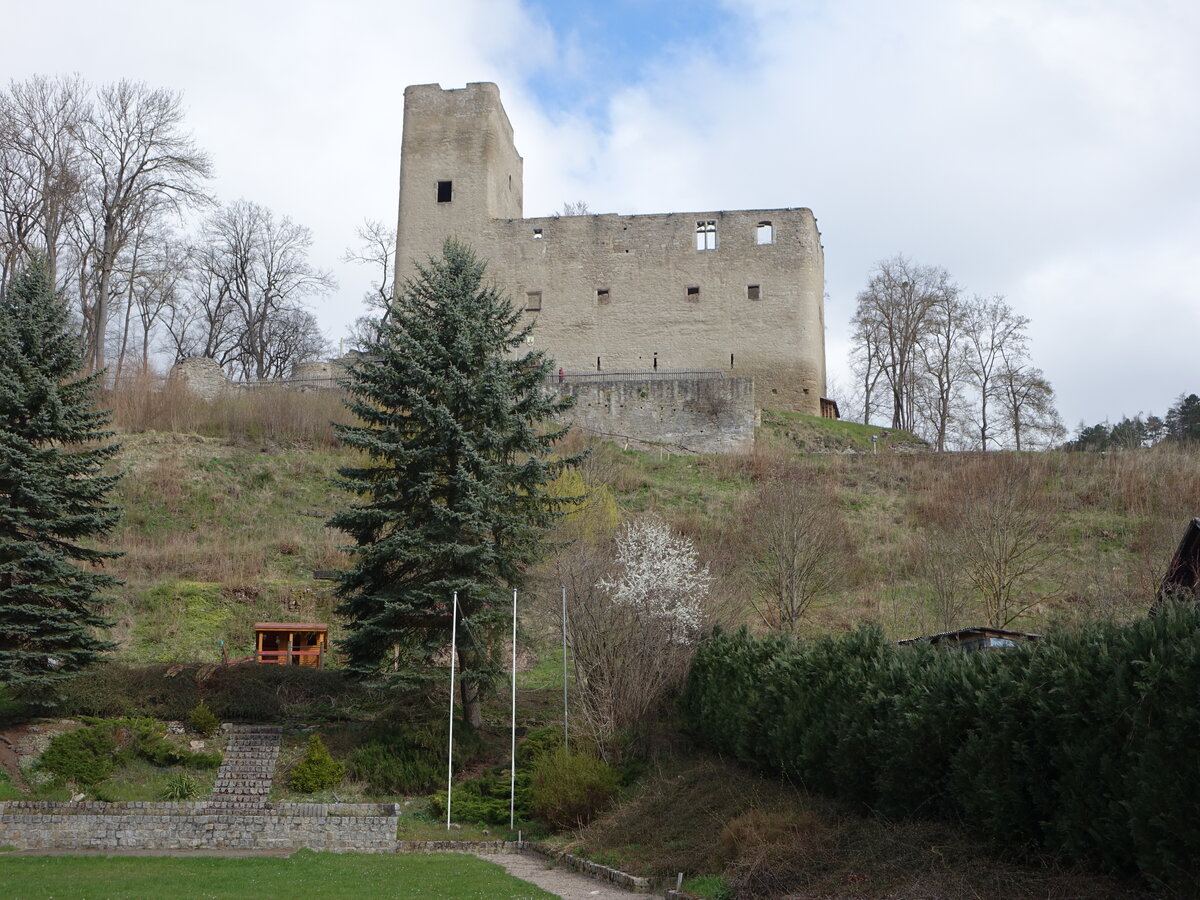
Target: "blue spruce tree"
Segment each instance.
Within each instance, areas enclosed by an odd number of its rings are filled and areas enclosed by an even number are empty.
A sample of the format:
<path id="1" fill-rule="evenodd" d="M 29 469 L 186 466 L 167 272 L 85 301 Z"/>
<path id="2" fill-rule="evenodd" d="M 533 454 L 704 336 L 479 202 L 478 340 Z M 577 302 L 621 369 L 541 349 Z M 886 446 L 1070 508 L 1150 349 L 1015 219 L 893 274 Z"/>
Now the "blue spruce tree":
<path id="1" fill-rule="evenodd" d="M 115 526 L 120 512 L 106 498 L 120 476 L 102 472 L 119 447 L 105 442 L 110 436 L 107 414 L 94 409 L 97 375 L 81 377 L 82 347 L 70 327 L 65 301 L 53 291 L 43 261 L 35 259 L 13 279 L 0 302 L 0 684 L 35 697 L 49 697 L 56 681 L 97 660 L 110 646 L 101 636 L 108 623 L 101 614 L 101 593 L 116 582 L 100 569 L 104 561 L 120 554 L 94 547 L 94 541 Z"/>
<path id="2" fill-rule="evenodd" d="M 490 652 L 492 640 L 507 619 L 512 588 L 519 586 L 561 504 L 547 495 L 546 486 L 571 460 L 551 459 L 551 447 L 564 431 L 548 422 L 571 405 L 544 392 L 554 364 L 541 351 L 519 356 L 531 328 L 503 295 L 483 282 L 484 266 L 465 245 L 449 240 L 440 260 L 432 260 L 402 287 L 345 383 L 358 424 L 337 426 L 339 439 L 368 458 L 364 464 L 339 469 L 340 484 L 362 499 L 328 523 L 353 537 L 354 566 L 339 577 L 339 613 L 347 619 L 348 634 L 341 644 L 354 670 L 377 674 L 395 665 L 395 654 L 404 650 L 406 661 L 428 659 L 450 641 L 452 592 L 458 591 L 464 709 L 468 722 L 480 724 L 479 691 L 495 674 Z"/>

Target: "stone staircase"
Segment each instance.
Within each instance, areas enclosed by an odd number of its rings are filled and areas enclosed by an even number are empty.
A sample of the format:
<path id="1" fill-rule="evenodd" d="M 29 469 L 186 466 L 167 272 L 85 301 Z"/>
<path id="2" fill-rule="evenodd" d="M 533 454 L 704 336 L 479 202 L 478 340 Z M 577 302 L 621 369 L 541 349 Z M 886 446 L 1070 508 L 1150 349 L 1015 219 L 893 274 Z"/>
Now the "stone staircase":
<path id="1" fill-rule="evenodd" d="M 281 740 L 281 729 L 277 726 L 247 725 L 227 725 L 229 739 L 210 799 L 205 805 L 225 810 L 261 810 L 266 806 L 271 788 Z"/>

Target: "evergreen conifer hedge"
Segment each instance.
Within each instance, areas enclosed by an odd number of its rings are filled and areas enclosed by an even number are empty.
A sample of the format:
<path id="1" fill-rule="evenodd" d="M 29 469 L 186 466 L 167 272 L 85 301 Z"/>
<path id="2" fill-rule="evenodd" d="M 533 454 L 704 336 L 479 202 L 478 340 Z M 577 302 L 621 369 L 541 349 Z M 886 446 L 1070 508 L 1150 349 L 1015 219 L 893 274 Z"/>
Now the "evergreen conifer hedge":
<path id="1" fill-rule="evenodd" d="M 1194 885 L 1200 867 L 1200 610 L 1175 605 L 1150 618 L 1127 624 L 1104 623 L 1055 631 L 1034 645 L 1001 652 L 969 653 L 891 644 L 875 626 L 805 644 L 784 638 L 715 633 L 696 654 L 683 701 L 691 728 L 714 748 L 825 794 L 851 800 L 892 815 L 958 817 L 1001 846 L 1019 852 L 1044 849 L 1161 884 Z"/>

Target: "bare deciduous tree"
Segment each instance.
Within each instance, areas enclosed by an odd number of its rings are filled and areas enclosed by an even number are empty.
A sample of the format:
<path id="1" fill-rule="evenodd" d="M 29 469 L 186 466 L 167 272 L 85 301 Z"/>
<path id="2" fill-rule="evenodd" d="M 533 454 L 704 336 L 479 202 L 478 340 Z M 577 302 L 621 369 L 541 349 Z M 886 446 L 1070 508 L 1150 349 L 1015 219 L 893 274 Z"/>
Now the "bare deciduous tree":
<path id="1" fill-rule="evenodd" d="M 997 407 L 1001 400 L 1000 374 L 1005 352 L 1011 357 L 1024 356 L 1026 345 L 1025 330 L 1030 320 L 1016 314 L 1002 296 L 986 297 L 976 296 L 965 306 L 963 324 L 966 369 L 970 381 L 975 390 L 975 404 L 969 415 L 971 432 L 980 450 L 999 445 L 1000 431 L 996 422 Z"/>
<path id="2" fill-rule="evenodd" d="M 590 210 L 586 201 L 579 200 L 577 201 L 568 201 L 564 202 L 562 209 L 554 214 L 555 218 L 566 216 L 580 216 L 589 214 Z"/>
<path id="3" fill-rule="evenodd" d="M 748 510 L 751 553 L 754 559 L 753 580 L 757 590 L 751 602 L 767 628 L 794 634 L 813 603 L 833 590 L 853 567 L 846 564 L 853 553 L 843 515 L 832 487 L 803 477 L 798 471 L 787 471 L 761 486 Z"/>
<path id="4" fill-rule="evenodd" d="M 94 296 L 84 307 L 88 333 L 89 364 L 95 371 L 103 368 L 113 277 L 121 253 L 146 217 L 210 200 L 202 187 L 211 174 L 211 161 L 183 130 L 182 98 L 177 93 L 149 87 L 143 83 L 124 80 L 99 88 L 93 106 L 80 127 L 80 146 L 87 163 L 89 202 L 95 211 L 97 245 L 93 261 Z"/>
<path id="5" fill-rule="evenodd" d="M 859 371 L 866 377 L 883 378 L 890 390 L 890 404 L 893 428 L 913 431 L 916 426 L 916 403 L 917 383 L 922 374 L 920 349 L 922 340 L 927 334 L 931 310 L 957 290 L 944 269 L 914 264 L 902 255 L 877 263 L 865 290 L 859 294 L 853 320 L 855 344 L 861 349 L 863 361 Z"/>
<path id="6" fill-rule="evenodd" d="M 1055 517 L 1042 498 L 1043 475 L 1018 457 L 999 453 L 979 459 L 943 487 L 943 514 L 935 525 L 937 531 L 935 547 L 946 556 L 948 564 L 958 566 L 977 599 L 990 627 L 1005 627 L 1027 611 L 1057 594 L 1057 587 L 1048 584 L 1049 565 L 1058 550 L 1051 538 Z"/>
<path id="7" fill-rule="evenodd" d="M 336 286 L 330 274 L 310 266 L 307 256 L 311 241 L 310 231 L 285 217 L 279 219 L 267 208 L 249 201 L 239 201 L 214 213 L 206 226 L 201 244 L 192 254 L 193 276 L 185 309 L 178 310 L 168 325 L 176 358 L 195 355 L 213 358 L 232 374 L 249 381 L 283 377 L 297 363 L 316 357 L 326 348 L 315 319 L 303 304 L 306 297 L 332 290 Z"/>
<path id="8" fill-rule="evenodd" d="M 1000 403 L 1014 447 L 1017 451 L 1054 443 L 1061 440 L 1066 433 L 1054 403 L 1054 391 L 1041 369 L 1034 367 L 1021 356 L 1005 353 L 1003 365 L 998 375 Z"/>
<path id="9" fill-rule="evenodd" d="M 77 135 L 87 112 L 86 87 L 78 77 L 51 78 L 37 75 L 23 82 L 14 82 L 7 93 L 0 93 L 0 218 L 4 227 L 0 237 L 0 293 L 14 264 L 38 251 L 44 255 L 50 280 L 57 285 L 60 254 L 66 241 L 67 231 L 81 203 L 81 161 Z"/>
<path id="10" fill-rule="evenodd" d="M 389 228 L 377 221 L 368 219 L 355 231 L 360 244 L 358 249 L 347 248 L 342 258 L 342 262 L 351 262 L 369 266 L 377 270 L 377 278 L 372 281 L 372 289 L 365 294 L 364 299 L 370 309 L 386 310 L 392 299 L 395 270 L 394 260 L 397 233 L 395 228 Z"/>

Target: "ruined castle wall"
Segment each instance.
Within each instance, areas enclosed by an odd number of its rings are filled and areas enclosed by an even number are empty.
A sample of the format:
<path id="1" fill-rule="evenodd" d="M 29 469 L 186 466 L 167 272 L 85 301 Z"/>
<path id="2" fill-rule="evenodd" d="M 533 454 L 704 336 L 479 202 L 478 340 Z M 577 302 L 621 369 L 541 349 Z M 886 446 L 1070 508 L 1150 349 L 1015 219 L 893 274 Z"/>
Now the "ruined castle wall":
<path id="1" fill-rule="evenodd" d="M 568 371 L 597 372 L 703 369 L 756 378 L 762 404 L 818 414 L 825 387 L 823 300 L 823 254 L 813 214 L 807 208 L 630 216 L 606 215 L 495 221 L 477 237 L 477 251 L 488 260 L 490 277 L 536 322 L 534 341 Z M 716 248 L 696 250 L 697 223 L 715 222 Z M 759 244 L 759 224 L 768 223 L 772 242 Z"/>
<path id="2" fill-rule="evenodd" d="M 812 211 L 800 208 L 627 216 L 607 215 L 522 219 L 522 164 L 495 84 L 474 84 L 445 92 L 437 85 L 412 86 L 406 90 L 397 250 L 397 284 L 412 275 L 414 262 L 438 255 L 445 237 L 463 238 L 488 264 L 489 276 L 538 322 L 533 341 L 567 370 L 597 372 L 660 369 L 714 369 L 758 379 L 761 403 L 818 414 L 825 389 L 823 248 Z M 715 222 L 715 246 L 697 249 L 697 224 Z M 452 182 L 453 193 L 438 200 L 438 182 Z M 759 223 L 770 222 L 770 242 L 760 242 Z"/>

